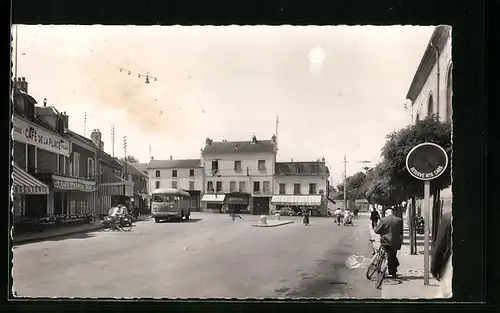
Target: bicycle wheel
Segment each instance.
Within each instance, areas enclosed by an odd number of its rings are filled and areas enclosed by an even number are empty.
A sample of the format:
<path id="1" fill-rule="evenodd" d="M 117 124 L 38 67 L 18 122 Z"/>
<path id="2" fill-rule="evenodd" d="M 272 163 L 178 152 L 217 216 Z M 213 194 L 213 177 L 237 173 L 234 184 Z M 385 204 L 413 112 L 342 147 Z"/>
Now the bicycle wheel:
<path id="1" fill-rule="evenodd" d="M 129 221 L 125 221 L 121 226 L 121 227 L 124 231 L 128 231 L 127 232 L 131 230 L 132 228 L 133 227 L 131 222 Z"/>
<path id="2" fill-rule="evenodd" d="M 111 230 L 112 229 L 112 225 L 109 222 L 103 221 L 101 223 L 101 228 L 103 231 L 107 231 L 106 232 Z"/>
<path id="3" fill-rule="evenodd" d="M 381 264 L 377 272 L 376 287 L 377 289 L 381 289 L 382 284 L 384 279 L 386 275 L 387 265 L 387 259 L 385 255 L 381 258 Z"/>
<path id="4" fill-rule="evenodd" d="M 95 218 L 93 216 L 89 216 L 88 218 L 88 222 L 91 226 L 92 225 L 95 223 Z"/>
<path id="5" fill-rule="evenodd" d="M 366 274 L 366 278 L 369 280 L 371 280 L 371 279 L 376 272 L 379 265 L 380 257 L 378 253 L 376 253 L 372 258 L 372 259 L 369 266 L 368 266 Z"/>

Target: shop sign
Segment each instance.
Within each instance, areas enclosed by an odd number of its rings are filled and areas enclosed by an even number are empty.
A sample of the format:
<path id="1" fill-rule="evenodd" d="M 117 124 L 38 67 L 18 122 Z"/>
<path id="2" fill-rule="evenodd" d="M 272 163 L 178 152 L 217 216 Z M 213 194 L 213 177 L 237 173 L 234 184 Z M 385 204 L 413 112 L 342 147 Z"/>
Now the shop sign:
<path id="1" fill-rule="evenodd" d="M 408 154 L 406 160 L 406 167 L 409 173 L 414 177 L 420 180 L 432 180 L 443 174 L 448 165 L 448 156 L 444 149 L 440 146 L 433 143 L 427 142 L 415 146 Z"/>
<path id="2" fill-rule="evenodd" d="M 52 133 L 51 132 L 14 116 L 13 119 L 13 126 L 12 135 L 14 140 L 20 142 L 33 145 L 43 150 L 69 157 L 70 154 L 69 141 L 62 137 Z"/>
<path id="3" fill-rule="evenodd" d="M 87 192 L 92 192 L 96 190 L 95 185 L 91 185 L 87 184 L 77 181 L 65 181 L 54 179 L 53 183 L 54 187 L 55 188 L 63 190 L 75 190 Z"/>

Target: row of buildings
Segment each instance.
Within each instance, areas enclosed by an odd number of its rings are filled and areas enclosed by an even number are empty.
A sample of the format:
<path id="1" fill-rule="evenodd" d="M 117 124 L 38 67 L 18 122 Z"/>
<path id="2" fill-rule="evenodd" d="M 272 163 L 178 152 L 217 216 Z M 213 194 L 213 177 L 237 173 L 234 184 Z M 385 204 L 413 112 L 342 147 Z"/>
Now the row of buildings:
<path id="1" fill-rule="evenodd" d="M 59 112 L 55 107 L 47 105 L 46 98 L 42 106 L 37 105 L 37 101 L 28 93 L 28 83 L 24 77 L 14 81 L 12 116 L 12 134 L 13 144 L 12 157 L 13 161 L 12 186 L 13 211 L 15 222 L 23 217 L 40 218 L 52 215 L 73 215 L 89 213 L 105 214 L 113 203 L 124 203 L 137 201 L 135 205 L 147 209 L 143 199 L 147 192 L 148 177 L 144 172 L 124 163 L 104 152 L 104 145 L 100 131 L 95 129 L 89 139 L 69 129 L 69 116 L 64 112 Z"/>
<path id="2" fill-rule="evenodd" d="M 153 159 L 147 164 L 138 165 L 146 169 L 149 179 L 149 191 L 160 188 L 179 188 L 188 191 L 191 196 L 191 211 L 200 210 L 220 212 L 238 206 L 241 211 L 253 214 L 269 214 L 284 206 L 294 207 L 301 206 L 317 207 L 322 213 L 326 215 L 327 207 L 330 174 L 324 158 L 309 162 L 277 162 L 277 141 L 274 134 L 270 140 L 260 140 L 253 136 L 252 140 L 244 141 L 214 141 L 210 138 L 206 139 L 205 146 L 202 150 L 200 159 L 168 160 L 157 160 Z"/>

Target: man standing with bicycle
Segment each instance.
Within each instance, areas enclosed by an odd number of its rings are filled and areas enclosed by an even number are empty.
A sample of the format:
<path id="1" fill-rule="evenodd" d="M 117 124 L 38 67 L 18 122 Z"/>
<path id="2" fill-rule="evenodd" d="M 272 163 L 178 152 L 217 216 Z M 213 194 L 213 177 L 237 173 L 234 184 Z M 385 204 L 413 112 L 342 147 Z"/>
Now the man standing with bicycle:
<path id="1" fill-rule="evenodd" d="M 397 217 L 393 215 L 393 210 L 388 208 L 385 212 L 385 217 L 381 219 L 379 223 L 373 231 L 381 236 L 380 243 L 386 252 L 387 256 L 387 262 L 389 274 L 394 278 L 397 277 L 397 269 L 399 265 L 399 261 L 397 258 L 397 251 L 401 249 L 403 237 L 403 222 L 402 218 Z"/>

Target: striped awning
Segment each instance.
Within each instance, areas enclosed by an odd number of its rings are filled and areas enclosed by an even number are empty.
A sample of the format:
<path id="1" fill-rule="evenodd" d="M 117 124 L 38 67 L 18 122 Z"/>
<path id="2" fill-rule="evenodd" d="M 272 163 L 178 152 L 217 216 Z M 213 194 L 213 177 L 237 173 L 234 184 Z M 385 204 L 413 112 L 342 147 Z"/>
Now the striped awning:
<path id="1" fill-rule="evenodd" d="M 13 165 L 13 171 L 12 175 L 13 179 L 13 193 L 16 194 L 41 195 L 48 194 L 49 190 L 48 186 L 31 175 L 17 166 L 18 165 Z"/>
<path id="2" fill-rule="evenodd" d="M 225 198 L 225 195 L 223 194 L 204 194 L 201 201 L 204 202 L 221 203 L 223 203 Z"/>
<path id="3" fill-rule="evenodd" d="M 319 195 L 273 195 L 271 202 L 272 204 L 283 205 L 296 205 L 313 206 L 317 206 L 321 205 L 321 196 Z"/>

